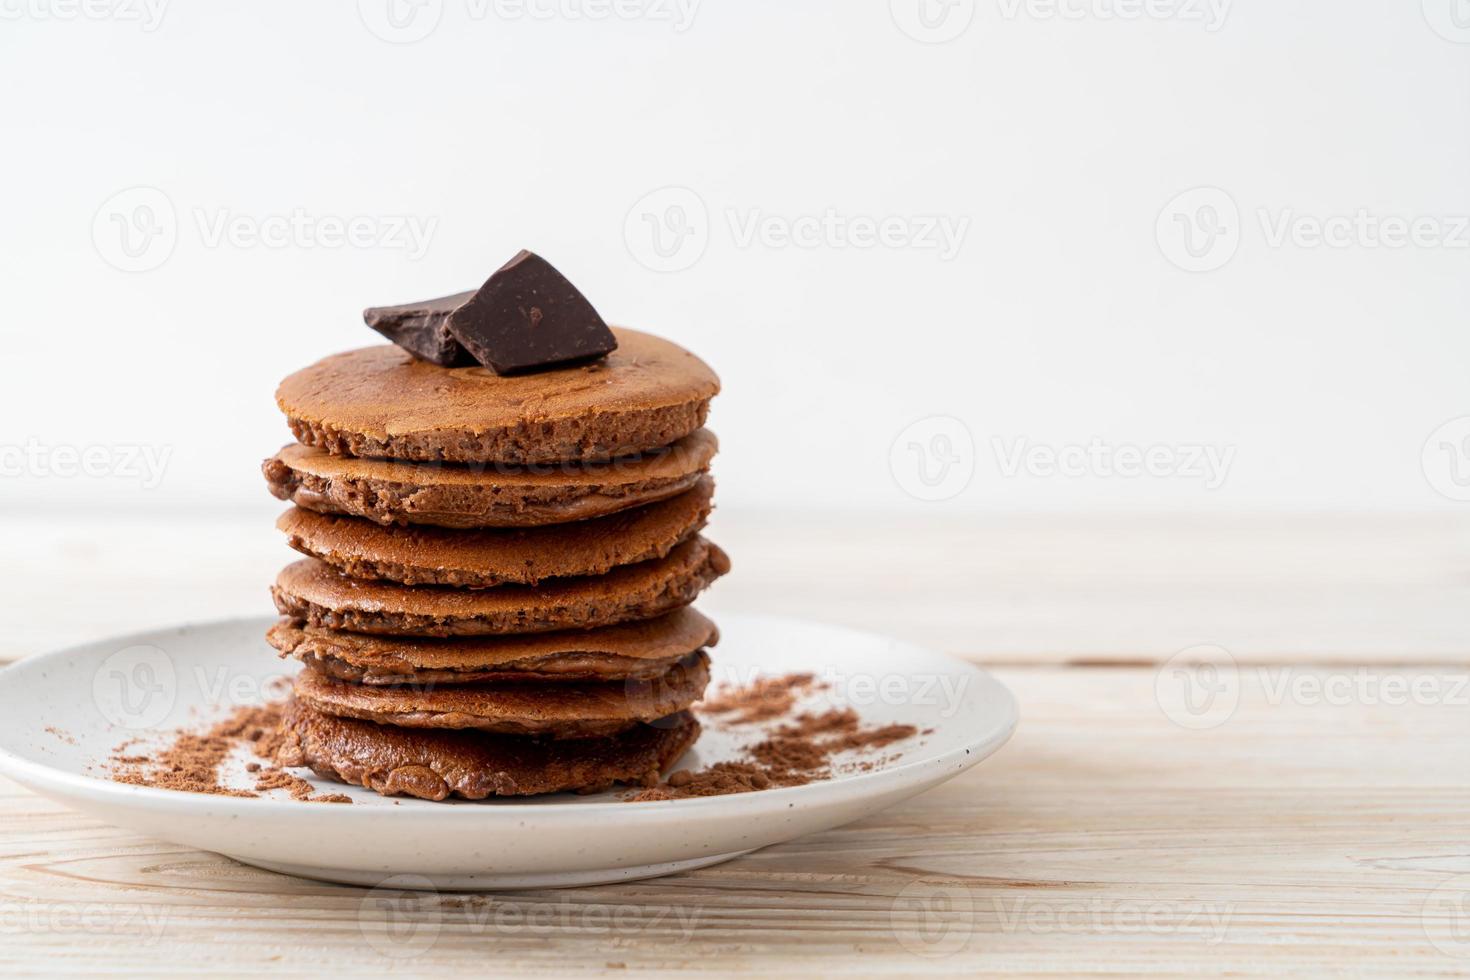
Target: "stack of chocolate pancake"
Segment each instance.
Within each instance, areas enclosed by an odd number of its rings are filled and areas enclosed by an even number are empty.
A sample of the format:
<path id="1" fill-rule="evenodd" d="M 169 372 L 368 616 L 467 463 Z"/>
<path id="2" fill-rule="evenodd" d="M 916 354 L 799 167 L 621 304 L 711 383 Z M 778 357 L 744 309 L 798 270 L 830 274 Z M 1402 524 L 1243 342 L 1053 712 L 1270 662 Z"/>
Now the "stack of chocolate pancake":
<path id="1" fill-rule="evenodd" d="M 723 551 L 700 535 L 712 507 L 714 436 L 702 427 L 719 379 L 702 361 L 672 343 L 631 330 L 616 329 L 617 349 L 600 361 L 506 376 L 482 366 L 441 366 L 388 345 L 335 354 L 285 379 L 276 396 L 297 439 L 262 466 L 273 495 L 295 505 L 277 521 L 292 547 L 307 557 L 282 569 L 271 592 L 283 618 L 268 633 L 274 648 L 303 662 L 286 716 L 282 762 L 385 793 L 440 799 L 590 790 L 651 780 L 669 769 L 700 732 L 688 708 L 703 695 L 717 629 L 689 603 L 730 565 Z"/>

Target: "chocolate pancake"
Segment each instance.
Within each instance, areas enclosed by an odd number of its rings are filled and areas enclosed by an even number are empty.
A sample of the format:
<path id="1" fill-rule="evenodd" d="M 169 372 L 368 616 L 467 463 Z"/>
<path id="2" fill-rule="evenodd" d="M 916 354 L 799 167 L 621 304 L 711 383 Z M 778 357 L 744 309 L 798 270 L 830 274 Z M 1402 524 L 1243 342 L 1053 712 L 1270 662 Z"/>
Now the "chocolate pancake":
<path id="1" fill-rule="evenodd" d="M 530 466 L 417 463 L 335 456 L 320 448 L 291 444 L 261 464 L 272 495 L 312 511 L 359 516 L 384 525 L 419 524 L 458 528 L 538 526 L 593 518 L 671 497 L 692 488 L 707 470 L 719 445 L 713 433 L 702 428 L 666 447 L 601 463 L 567 463 Z"/>
<path id="2" fill-rule="evenodd" d="M 389 344 L 332 355 L 286 378 L 277 389 L 277 401 L 298 441 L 336 454 L 421 461 L 529 463 L 602 460 L 668 445 L 702 427 L 710 399 L 720 391 L 718 377 L 700 359 L 669 341 L 626 328 L 614 328 L 619 348 L 601 360 L 582 365 L 503 377 L 484 367 L 440 367 Z"/>
<path id="3" fill-rule="evenodd" d="M 655 619 L 588 630 L 495 637 L 451 638 L 409 638 L 376 636 L 294 624 L 285 619 L 268 630 L 267 639 L 284 656 L 294 657 L 323 674 L 349 682 L 372 685 L 414 685 L 492 681 L 499 683 L 645 679 L 660 676 L 691 652 L 716 645 L 719 631 L 711 621 L 689 606 Z"/>
<path id="4" fill-rule="evenodd" d="M 534 585 L 544 579 L 603 574 L 615 567 L 663 557 L 704 526 L 712 505 L 713 479 L 705 476 L 693 490 L 658 503 L 587 521 L 526 529 L 458 530 L 435 528 L 387 528 L 358 518 L 324 515 L 293 507 L 276 522 L 295 550 L 320 559 L 350 577 L 388 580 L 410 585 L 424 584 L 482 588 L 506 584 Z"/>
<path id="5" fill-rule="evenodd" d="M 688 713 L 679 713 L 652 725 L 639 725 L 613 738 L 546 741 L 468 731 L 407 729 L 322 714 L 298 703 L 287 709 L 277 763 L 286 766 L 307 766 L 323 777 L 366 787 L 384 795 L 403 795 L 438 801 L 453 796 L 471 800 L 606 788 L 616 783 L 639 783 L 668 772 L 697 738 L 701 727 Z"/>
<path id="6" fill-rule="evenodd" d="M 477 636 L 591 628 L 657 617 L 692 602 L 705 587 L 729 570 L 729 558 L 715 545 L 697 536 L 677 546 L 667 557 L 620 567 L 600 576 L 550 580 L 535 586 L 502 586 L 494 589 L 470 590 L 358 580 L 344 576 L 317 559 L 305 559 L 287 566 L 280 573 L 271 591 L 280 614 L 313 625 L 364 633 L 406 636 Z"/>
<path id="7" fill-rule="evenodd" d="M 469 728 L 500 734 L 537 736 L 558 739 L 608 737 L 688 708 L 702 697 L 709 678 L 709 658 L 702 651 L 686 657 L 657 678 L 616 682 L 500 685 L 494 684 L 431 685 L 422 687 L 360 685 L 338 680 L 310 668 L 301 670 L 295 678 L 294 697 L 301 703 L 322 713 L 408 728 L 459 729 Z"/>

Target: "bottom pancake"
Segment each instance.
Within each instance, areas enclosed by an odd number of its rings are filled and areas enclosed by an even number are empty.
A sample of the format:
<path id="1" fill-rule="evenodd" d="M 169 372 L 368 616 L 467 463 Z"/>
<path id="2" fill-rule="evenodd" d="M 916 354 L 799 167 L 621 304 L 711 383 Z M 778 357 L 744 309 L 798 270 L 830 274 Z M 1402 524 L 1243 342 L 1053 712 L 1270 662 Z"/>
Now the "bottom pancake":
<path id="1" fill-rule="evenodd" d="M 283 743 L 276 761 L 283 766 L 306 766 L 322 776 L 390 795 L 403 795 L 438 801 L 453 796 L 471 800 L 606 788 L 617 783 L 638 783 L 667 772 L 699 736 L 700 725 L 685 711 L 611 738 L 547 741 L 462 731 L 408 729 L 322 714 L 296 702 L 288 708 L 283 724 Z"/>
<path id="2" fill-rule="evenodd" d="M 689 708 L 702 697 L 709 679 L 709 659 L 702 651 L 687 656 L 659 677 L 646 680 L 506 685 L 487 684 L 368 686 L 338 680 L 309 666 L 298 673 L 294 683 L 295 698 L 310 708 L 333 715 L 410 728 L 471 729 L 506 735 L 525 735 L 567 739 L 607 737 Z"/>

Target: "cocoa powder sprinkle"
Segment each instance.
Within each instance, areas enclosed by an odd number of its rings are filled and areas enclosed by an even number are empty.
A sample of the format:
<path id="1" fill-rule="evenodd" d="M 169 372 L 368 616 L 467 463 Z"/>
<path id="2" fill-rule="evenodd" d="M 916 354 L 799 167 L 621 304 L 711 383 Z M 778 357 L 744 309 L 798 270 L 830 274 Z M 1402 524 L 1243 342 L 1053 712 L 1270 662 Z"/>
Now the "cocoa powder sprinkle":
<path id="1" fill-rule="evenodd" d="M 814 674 L 795 673 L 780 676 L 759 679 L 743 687 L 722 691 L 702 702 L 699 709 L 702 713 L 712 715 L 734 715 L 727 722 L 737 724 L 750 724 L 782 717 L 792 710 L 798 696 L 818 687 Z"/>
<path id="2" fill-rule="evenodd" d="M 202 731 L 178 730 L 170 743 L 153 753 L 139 753 L 136 738 L 119 745 L 109 761 L 112 779 L 121 783 L 182 791 L 237 797 L 257 797 L 262 793 L 283 788 L 295 799 L 313 802 L 352 802 L 342 794 L 316 794 L 312 784 L 273 765 L 282 738 L 280 727 L 282 704 L 240 707 Z M 221 781 L 220 770 L 224 762 L 241 746 L 249 746 L 252 752 L 269 764 L 247 763 L 245 769 L 256 776 L 254 791 L 227 786 Z"/>
<path id="3" fill-rule="evenodd" d="M 633 802 L 722 795 L 801 785 L 831 776 L 831 757 L 837 753 L 880 748 L 919 733 L 913 725 L 893 724 L 867 728 L 852 708 L 838 708 L 819 713 L 804 712 L 768 731 L 766 737 L 746 747 L 746 759 L 718 763 L 696 772 L 685 769 L 671 773 L 662 784 L 647 788 L 626 798 Z M 721 693 L 701 706 L 702 712 L 736 716 L 731 720 L 735 725 L 786 718 L 795 707 L 798 696 L 817 687 L 812 674 L 793 674 L 759 680 L 744 688 Z M 864 762 L 859 769 L 872 767 Z"/>

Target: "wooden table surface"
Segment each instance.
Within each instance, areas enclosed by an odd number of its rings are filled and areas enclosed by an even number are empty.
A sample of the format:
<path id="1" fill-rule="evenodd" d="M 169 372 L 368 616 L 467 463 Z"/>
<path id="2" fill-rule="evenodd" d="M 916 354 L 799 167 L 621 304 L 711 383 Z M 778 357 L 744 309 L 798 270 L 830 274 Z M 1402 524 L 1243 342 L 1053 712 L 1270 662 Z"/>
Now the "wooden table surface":
<path id="1" fill-rule="evenodd" d="M 988 664 L 1021 702 L 1020 730 L 1003 752 L 948 784 L 875 817 L 696 872 L 626 885 L 480 896 L 423 894 L 401 906 L 403 931 L 384 940 L 369 891 L 293 879 L 108 827 L 0 781 L 0 972 L 277 973 L 575 973 L 601 971 L 1081 974 L 1470 975 L 1470 520 L 1441 516 L 820 519 L 721 514 L 712 534 L 735 555 L 738 570 L 713 590 L 706 609 L 784 611 L 906 635 Z M 287 556 L 269 529 L 270 513 L 0 515 L 0 529 L 14 550 L 0 586 L 12 606 L 6 658 L 151 625 L 264 611 L 264 584 Z M 1223 702 L 1188 703 L 1180 663 L 1204 657 L 1228 679 Z"/>

